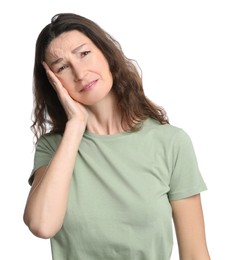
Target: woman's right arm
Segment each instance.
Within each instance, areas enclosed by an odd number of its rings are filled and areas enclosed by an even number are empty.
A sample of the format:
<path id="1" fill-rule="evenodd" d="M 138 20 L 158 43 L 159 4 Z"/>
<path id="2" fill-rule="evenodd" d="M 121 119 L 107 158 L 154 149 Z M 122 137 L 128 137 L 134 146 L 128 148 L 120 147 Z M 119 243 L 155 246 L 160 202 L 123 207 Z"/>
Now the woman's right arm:
<path id="1" fill-rule="evenodd" d="M 74 167 L 80 143 L 87 124 L 88 116 L 86 108 L 71 98 L 60 82 L 50 70 L 46 64 L 44 64 L 49 80 L 52 81 L 53 86 L 57 93 L 67 115 L 68 119 L 62 139 L 50 163 L 46 166 L 41 167 L 34 173 L 34 180 L 25 206 L 24 215 L 24 221 L 34 235 L 43 238 L 49 238 L 54 236 L 60 229 L 63 223 L 67 205 L 70 182 Z"/>
<path id="2" fill-rule="evenodd" d="M 58 232 L 62 225 L 67 205 L 70 182 L 78 150 L 82 136 L 84 132 L 85 128 L 76 124 L 71 121 L 67 123 L 63 137 L 57 150 L 48 166 L 44 166 L 38 169 L 35 173 L 33 184 L 26 203 L 24 214 L 24 221 L 34 235 L 44 238 L 49 238 L 53 236 Z"/>

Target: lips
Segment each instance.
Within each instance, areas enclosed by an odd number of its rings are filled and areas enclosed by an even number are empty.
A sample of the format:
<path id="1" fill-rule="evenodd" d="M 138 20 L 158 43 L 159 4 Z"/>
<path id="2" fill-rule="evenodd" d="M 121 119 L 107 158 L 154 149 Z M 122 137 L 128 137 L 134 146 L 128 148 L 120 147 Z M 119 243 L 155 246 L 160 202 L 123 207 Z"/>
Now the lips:
<path id="1" fill-rule="evenodd" d="M 84 85 L 80 91 L 80 92 L 84 92 L 89 90 L 93 87 L 94 87 L 97 81 L 98 80 L 95 80 L 93 81 L 88 84 Z"/>

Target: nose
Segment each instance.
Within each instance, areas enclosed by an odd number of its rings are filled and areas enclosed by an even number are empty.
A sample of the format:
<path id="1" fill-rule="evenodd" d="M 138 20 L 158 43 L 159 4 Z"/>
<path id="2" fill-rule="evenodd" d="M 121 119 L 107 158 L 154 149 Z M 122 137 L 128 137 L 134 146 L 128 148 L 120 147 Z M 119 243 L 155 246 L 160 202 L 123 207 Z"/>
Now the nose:
<path id="1" fill-rule="evenodd" d="M 84 79 L 86 75 L 86 71 L 83 65 L 81 64 L 75 63 L 71 66 L 73 67 L 73 71 L 74 81 L 76 82 L 80 81 Z"/>

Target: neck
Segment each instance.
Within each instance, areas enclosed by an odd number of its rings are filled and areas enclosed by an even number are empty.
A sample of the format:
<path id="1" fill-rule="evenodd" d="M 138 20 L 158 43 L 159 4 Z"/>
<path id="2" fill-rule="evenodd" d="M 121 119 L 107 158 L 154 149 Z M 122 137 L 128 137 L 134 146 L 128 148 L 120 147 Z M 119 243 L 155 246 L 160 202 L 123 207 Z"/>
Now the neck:
<path id="1" fill-rule="evenodd" d="M 121 114 L 117 106 L 116 99 L 113 93 L 110 93 L 106 98 L 97 104 L 96 104 L 92 106 L 88 107 L 89 114 L 89 118 L 87 124 L 87 130 L 90 132 L 103 135 L 108 135 L 123 132 L 123 129 L 121 123 Z"/>

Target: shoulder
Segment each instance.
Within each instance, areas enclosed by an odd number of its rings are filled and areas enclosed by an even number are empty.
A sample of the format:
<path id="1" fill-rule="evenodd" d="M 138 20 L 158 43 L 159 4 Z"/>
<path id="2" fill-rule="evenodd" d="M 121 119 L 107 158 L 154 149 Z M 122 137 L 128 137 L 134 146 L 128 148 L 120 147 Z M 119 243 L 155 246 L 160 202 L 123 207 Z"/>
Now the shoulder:
<path id="1" fill-rule="evenodd" d="M 147 119 L 143 124 L 142 131 L 142 135 L 146 138 L 148 142 L 153 144 L 154 146 L 157 145 L 164 147 L 168 150 L 177 153 L 182 149 L 185 148 L 186 150 L 190 149 L 190 151 L 193 147 L 192 141 L 188 133 L 183 129 L 179 127 L 169 124 L 160 124 L 160 123 L 153 119 Z"/>
<path id="2" fill-rule="evenodd" d="M 50 133 L 49 133 L 42 135 L 38 140 L 36 146 L 37 148 L 42 147 L 50 148 L 54 150 L 56 149 L 60 142 L 62 138 L 62 135 L 60 134 Z"/>
<path id="3" fill-rule="evenodd" d="M 168 124 L 162 124 L 159 122 L 151 118 L 148 118 L 148 119 L 144 121 L 142 129 L 144 133 L 150 133 L 154 135 L 156 135 L 157 138 L 161 138 L 167 140 L 183 139 L 187 138 L 188 140 L 189 136 L 185 130 L 177 126 L 172 125 L 167 123 Z"/>

